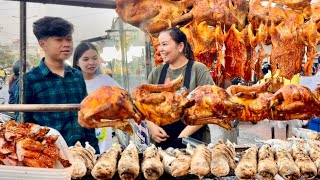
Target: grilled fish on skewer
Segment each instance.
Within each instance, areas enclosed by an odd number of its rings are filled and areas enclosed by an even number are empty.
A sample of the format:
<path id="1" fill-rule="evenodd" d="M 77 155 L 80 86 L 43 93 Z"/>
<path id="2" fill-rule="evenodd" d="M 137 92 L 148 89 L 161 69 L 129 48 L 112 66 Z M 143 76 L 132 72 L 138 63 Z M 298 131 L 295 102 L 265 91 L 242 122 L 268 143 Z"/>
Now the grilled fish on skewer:
<path id="1" fill-rule="evenodd" d="M 136 147 L 133 142 L 130 142 L 130 143 L 125 150 L 121 153 L 121 157 L 118 163 L 118 172 L 120 179 L 125 180 L 132 180 L 136 178 L 138 176 L 140 168 L 139 163 L 138 151 Z"/>
<path id="2" fill-rule="evenodd" d="M 273 180 L 276 175 L 278 171 L 275 159 L 274 160 L 274 155 L 269 144 L 265 144 L 259 149 L 258 156 L 258 173 L 261 180 Z"/>
<path id="3" fill-rule="evenodd" d="M 231 169 L 235 169 L 236 168 L 235 157 L 236 154 L 234 146 L 231 142 L 228 141 L 225 145 L 221 139 L 219 139 L 217 143 L 213 148 L 211 154 L 212 159 L 211 162 L 211 173 L 216 176 L 219 177 L 228 175 Z"/>
<path id="4" fill-rule="evenodd" d="M 303 178 L 308 179 L 313 179 L 317 174 L 317 169 L 315 165 L 309 156 L 304 146 L 306 144 L 303 142 L 296 142 L 293 146 L 292 151 L 292 155 L 296 165 L 297 165 L 300 170 L 300 174 Z"/>
<path id="5" fill-rule="evenodd" d="M 252 147 L 246 150 L 242 156 L 242 157 L 235 170 L 235 175 L 240 179 L 254 179 L 258 169 L 257 166 L 257 160 L 258 148 L 255 146 Z"/>
<path id="6" fill-rule="evenodd" d="M 164 168 L 162 163 L 160 159 L 160 155 L 158 152 L 158 150 L 154 144 L 150 145 L 152 146 L 147 147 L 147 148 L 143 153 L 143 159 L 141 167 L 141 169 L 145 178 L 149 180 L 156 180 L 160 178 L 163 174 L 164 172 Z"/>
<path id="7" fill-rule="evenodd" d="M 107 150 L 105 153 L 101 154 L 91 173 L 92 176 L 96 179 L 112 179 L 117 169 L 117 164 L 121 151 L 120 145 L 118 144 L 114 144 L 111 149 Z"/>
<path id="8" fill-rule="evenodd" d="M 210 172 L 211 155 L 210 150 L 203 144 L 201 144 L 197 146 L 191 160 L 190 171 L 190 173 L 196 175 L 201 179 L 205 176 L 209 174 Z"/>
<path id="9" fill-rule="evenodd" d="M 297 179 L 299 179 L 300 175 L 300 171 L 296 164 L 295 164 L 293 159 L 290 153 L 283 149 L 279 148 L 275 150 L 275 155 L 277 163 L 278 173 L 280 176 L 286 180 Z"/>

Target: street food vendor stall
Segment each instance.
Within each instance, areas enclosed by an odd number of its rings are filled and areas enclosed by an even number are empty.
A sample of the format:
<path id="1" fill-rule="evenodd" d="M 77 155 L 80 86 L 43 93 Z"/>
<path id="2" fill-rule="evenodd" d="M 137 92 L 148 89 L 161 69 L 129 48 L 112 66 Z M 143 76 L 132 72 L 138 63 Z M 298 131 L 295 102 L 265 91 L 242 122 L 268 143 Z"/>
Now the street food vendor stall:
<path id="1" fill-rule="evenodd" d="M 169 124 L 181 120 L 188 125 L 216 124 L 222 128 L 232 130 L 231 121 L 236 120 L 244 122 L 258 122 L 265 119 L 274 120 L 290 120 L 295 119 L 308 120 L 313 117 L 320 116 L 320 85 L 313 91 L 306 87 L 296 84 L 283 85 L 284 79 L 290 80 L 303 69 L 306 75 L 311 75 L 313 61 L 317 53 L 316 47 L 319 42 L 319 3 L 310 4 L 310 0 L 289 1 L 273 0 L 283 6 L 275 6 L 270 2 L 264 5 L 258 0 L 240 0 L 236 1 L 224 0 L 217 4 L 204 1 L 132 1 L 116 0 L 116 10 L 123 21 L 138 27 L 149 35 L 154 46 L 155 65 L 162 64 L 162 57 L 157 51 L 157 33 L 177 24 L 187 36 L 195 53 L 196 60 L 204 63 L 208 69 L 215 69 L 215 85 L 201 86 L 190 92 L 188 96 L 176 92 L 182 85 L 183 80 L 182 76 L 166 84 L 157 85 L 144 84 L 123 90 L 112 87 L 104 87 L 88 95 L 80 105 L 44 105 L 30 105 L 0 106 L 0 111 L 62 111 L 66 110 L 79 111 L 79 122 L 82 126 L 91 128 L 109 125 L 132 133 L 131 123 L 139 124 L 145 119 L 159 125 Z M 284 140 L 271 139 L 250 147 L 239 155 L 235 144 L 221 140 L 207 146 L 201 142 L 193 147 L 188 146 L 184 149 L 159 149 L 153 145 L 143 148 L 141 153 L 132 141 L 122 150 L 117 143 L 97 160 L 88 143 L 84 148 L 80 143 L 70 148 L 74 160 L 72 178 L 83 178 L 87 174 L 96 179 L 110 179 L 115 175 L 121 179 L 158 179 L 162 177 L 209 178 L 221 177 L 247 179 L 273 179 L 277 176 L 283 179 L 316 178 L 320 176 L 320 133 L 315 131 L 299 129 L 295 134 L 295 138 Z M 263 78 L 261 65 L 266 58 L 270 61 L 272 77 L 260 84 L 250 86 L 238 85 L 225 86 L 225 82 L 238 77 L 243 78 L 247 84 L 254 84 L 253 80 Z M 272 47 L 271 55 L 266 54 L 264 47 L 269 43 Z M 305 54 L 307 58 L 303 67 L 302 64 Z M 170 114 L 165 112 L 172 112 L 173 109 L 177 110 Z"/>

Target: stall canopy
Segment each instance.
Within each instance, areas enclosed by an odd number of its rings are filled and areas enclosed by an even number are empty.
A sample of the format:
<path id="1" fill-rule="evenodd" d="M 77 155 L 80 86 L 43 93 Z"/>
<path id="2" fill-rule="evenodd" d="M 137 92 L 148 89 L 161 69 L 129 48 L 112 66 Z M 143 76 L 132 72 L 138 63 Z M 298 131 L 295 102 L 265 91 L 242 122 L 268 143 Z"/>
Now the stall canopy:
<path id="1" fill-rule="evenodd" d="M 12 1 L 31 2 L 37 3 L 52 4 L 68 5 L 75 6 L 89 7 L 96 8 L 106 8 L 115 9 L 116 5 L 115 0 L 10 0 Z"/>

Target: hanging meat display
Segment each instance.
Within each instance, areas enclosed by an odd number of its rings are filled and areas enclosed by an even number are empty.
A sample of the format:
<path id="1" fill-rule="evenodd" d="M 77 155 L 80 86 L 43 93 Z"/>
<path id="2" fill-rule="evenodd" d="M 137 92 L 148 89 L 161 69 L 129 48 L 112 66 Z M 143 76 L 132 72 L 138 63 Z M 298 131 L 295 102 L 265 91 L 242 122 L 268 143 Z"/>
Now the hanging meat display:
<path id="1" fill-rule="evenodd" d="M 154 38 L 161 31 L 180 24 L 181 29 L 188 37 L 190 44 L 193 44 L 193 48 L 197 61 L 203 62 L 209 70 L 214 69 L 213 77 L 217 85 L 222 86 L 221 80 L 225 79 L 230 80 L 236 77 L 240 77 L 249 82 L 253 81 L 252 72 L 256 79 L 260 79 L 264 76 L 261 71 L 262 64 L 268 56 L 264 50 L 264 45 L 272 44 L 271 60 L 272 74 L 279 72 L 279 77 L 284 77 L 290 80 L 294 74 L 298 73 L 303 69 L 306 75 L 310 76 L 312 71 L 313 60 L 317 54 L 315 46 L 319 43 L 320 17 L 320 3 L 316 3 L 310 4 L 311 0 L 297 0 L 293 1 L 285 0 L 252 0 L 248 1 L 244 0 L 181 0 L 173 1 L 163 0 L 151 1 L 133 0 L 129 1 L 117 0 L 117 12 L 124 21 L 138 27 L 145 32 L 150 32 L 153 36 L 152 41 L 155 46 L 156 42 Z M 162 62 L 157 53 L 155 53 L 156 66 Z M 304 66 L 302 67 L 303 58 L 305 53 L 307 54 L 307 60 Z M 217 25 L 222 27 L 222 34 L 217 29 Z M 211 57 L 216 54 L 217 62 Z M 220 48 L 225 46 L 225 52 Z M 222 42 L 221 34 L 225 37 Z M 303 51 L 307 46 L 307 52 Z"/>

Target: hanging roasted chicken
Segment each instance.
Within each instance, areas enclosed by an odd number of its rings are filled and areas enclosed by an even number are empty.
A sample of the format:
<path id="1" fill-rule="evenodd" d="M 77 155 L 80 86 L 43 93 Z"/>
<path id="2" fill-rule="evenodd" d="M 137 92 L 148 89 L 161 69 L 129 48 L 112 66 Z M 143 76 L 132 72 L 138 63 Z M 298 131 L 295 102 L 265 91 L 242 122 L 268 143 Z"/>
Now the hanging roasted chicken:
<path id="1" fill-rule="evenodd" d="M 233 24 L 237 27 L 237 28 L 241 30 L 245 27 L 245 23 L 248 10 L 249 6 L 248 1 L 244 0 L 197 0 L 195 1 L 194 2 L 192 12 L 194 20 L 198 23 L 205 21 L 211 26 L 215 26 L 219 24 L 225 25 L 228 30 Z"/>
<path id="2" fill-rule="evenodd" d="M 216 124 L 227 129 L 231 129 L 230 120 L 234 120 L 238 116 L 240 115 L 240 110 L 244 107 L 237 103 L 230 101 L 231 97 L 225 90 L 217 86 L 204 85 L 206 86 L 200 86 L 193 90 L 187 97 L 190 101 L 194 100 L 196 104 L 186 109 L 183 118 L 183 123 L 190 125 L 215 124 Z"/>
<path id="3" fill-rule="evenodd" d="M 213 65 L 213 62 L 217 52 L 214 32 L 210 29 L 206 22 L 205 21 L 198 24 L 194 22 L 190 23 L 182 28 L 181 29 L 186 35 L 189 42 L 194 53 L 195 59 L 195 60 L 204 64 L 205 64 L 208 69 L 211 69 Z"/>
<path id="4" fill-rule="evenodd" d="M 249 67 L 248 59 L 247 54 L 247 50 L 243 32 L 239 32 L 236 28 L 235 25 L 232 25 L 227 34 L 225 38 L 225 48 L 226 46 L 225 55 L 225 63 L 226 79 L 232 80 L 233 78 L 240 77 L 244 78 L 247 82 L 251 79 L 251 71 L 252 71 Z"/>
<path id="5" fill-rule="evenodd" d="M 304 71 L 304 74 L 307 76 L 311 76 L 312 74 L 312 70 L 314 62 L 315 57 L 316 59 L 317 52 L 316 45 L 317 45 L 319 41 L 318 37 L 318 33 L 316 25 L 316 24 L 312 19 L 307 22 L 301 25 L 300 28 L 300 37 L 303 39 L 304 43 L 307 47 L 307 51 L 306 56 L 307 54 L 307 60 L 303 67 Z"/>
<path id="6" fill-rule="evenodd" d="M 302 24 L 304 20 L 302 14 L 295 11 L 291 9 L 287 9 L 280 7 L 274 7 L 272 6 L 272 2 L 273 0 L 268 2 L 269 3 L 265 6 L 261 5 L 261 0 L 251 0 L 249 4 L 249 8 L 248 19 L 249 21 L 252 25 L 255 30 L 259 27 L 260 23 L 263 23 L 269 26 L 272 22 L 276 25 L 281 24 L 279 23 L 287 21 L 297 25 Z M 285 0 L 286 4 L 288 4 L 294 1 L 287 1 Z M 281 2 L 279 2 L 284 0 L 276 0 L 274 1 L 278 1 L 281 5 Z"/>
<path id="7" fill-rule="evenodd" d="M 172 81 L 168 84 L 157 84 L 159 85 L 151 84 L 143 84 L 133 89 L 132 93 L 132 97 L 135 105 L 140 112 L 144 115 L 147 120 L 151 121 L 156 124 L 162 126 L 178 121 L 182 116 L 185 108 L 192 105 L 194 101 L 186 99 L 183 95 L 176 92 L 180 89 L 183 81 L 183 76 L 181 75 L 176 79 Z"/>
<path id="8" fill-rule="evenodd" d="M 113 127 L 127 131 L 132 132 L 130 122 L 124 120 L 129 119 L 133 119 L 139 124 L 142 117 L 140 113 L 135 111 L 132 100 L 129 94 L 124 90 L 120 88 L 113 86 L 104 86 L 89 94 L 81 103 L 81 107 L 79 112 L 78 121 L 81 126 L 88 128 Z"/>
<path id="9" fill-rule="evenodd" d="M 294 75 L 301 72 L 302 62 L 305 51 L 305 47 L 302 38 L 299 37 L 298 28 L 297 24 L 286 22 L 284 22 L 276 26 L 272 23 L 271 28 L 270 26 L 269 32 L 271 37 L 272 45 L 272 50 L 270 60 L 272 75 L 275 75 L 278 70 L 280 72 L 279 76 L 290 80 Z"/>
<path id="10" fill-rule="evenodd" d="M 159 39 L 156 37 L 155 37 L 147 31 L 148 34 L 150 38 L 151 42 L 153 46 L 154 52 L 154 61 L 156 66 L 158 66 L 162 64 L 163 62 L 163 60 L 160 54 L 160 51 L 158 49 L 159 43 Z"/>
<path id="11" fill-rule="evenodd" d="M 135 0 L 126 1 L 122 0 L 117 0 L 116 5 L 117 3 L 116 11 L 121 18 L 126 22 L 131 24 L 139 28 L 144 31 L 147 31 L 151 33 L 157 33 L 170 27 L 176 26 L 178 24 L 185 21 L 189 21 L 193 18 L 191 12 L 189 12 L 187 7 L 185 7 L 186 3 L 182 3 L 181 1 L 157 0 L 153 1 Z"/>

